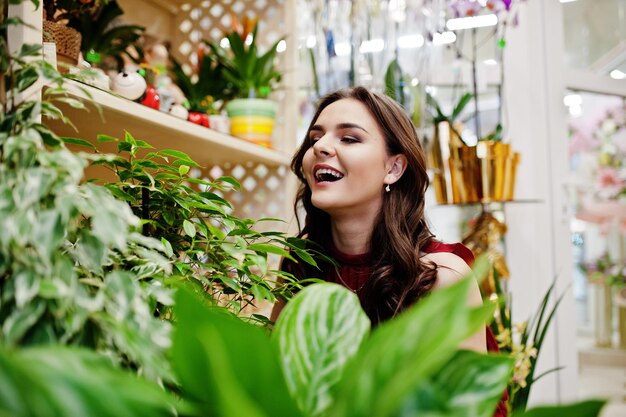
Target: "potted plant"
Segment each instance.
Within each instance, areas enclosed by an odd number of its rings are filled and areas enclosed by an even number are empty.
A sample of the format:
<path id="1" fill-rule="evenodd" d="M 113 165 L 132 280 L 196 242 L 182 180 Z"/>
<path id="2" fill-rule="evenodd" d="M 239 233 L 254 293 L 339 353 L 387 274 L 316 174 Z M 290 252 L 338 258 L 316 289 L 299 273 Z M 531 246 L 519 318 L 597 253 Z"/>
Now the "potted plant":
<path id="1" fill-rule="evenodd" d="M 201 48 L 197 53 L 198 57 L 198 64 L 194 75 L 189 76 L 184 70 L 182 66 L 176 59 L 172 58 L 172 65 L 171 69 L 175 82 L 184 94 L 187 100 L 187 105 L 189 112 L 188 120 L 205 126 L 210 128 L 209 116 L 213 114 L 218 114 L 226 101 L 234 98 L 234 90 L 231 83 L 227 81 L 223 74 L 223 65 L 215 60 Z M 221 106 L 218 106 L 216 102 L 222 100 Z"/>
<path id="2" fill-rule="evenodd" d="M 143 60 L 143 50 L 138 46 L 138 42 L 146 28 L 136 25 L 114 24 L 115 20 L 124 14 L 116 0 L 102 1 L 78 13 L 73 13 L 68 16 L 67 26 L 76 30 L 82 35 L 81 50 L 86 61 L 95 66 L 114 69 L 121 72 L 124 68 L 124 57 L 138 64 Z M 95 3 L 95 0 L 81 0 L 80 2 L 72 1 L 70 3 L 81 3 L 88 2 Z M 114 61 L 112 63 L 106 61 Z"/>
<path id="3" fill-rule="evenodd" d="M 67 26 L 67 22 L 72 18 L 87 12 L 96 7 L 107 3 L 109 0 L 44 0 L 43 41 L 56 43 L 57 60 L 68 64 L 77 65 L 81 49 L 81 33 L 77 30 Z"/>
<path id="4" fill-rule="evenodd" d="M 223 48 L 215 42 L 206 42 L 213 54 L 212 58 L 221 66 L 224 79 L 232 84 L 233 94 L 237 99 L 230 101 L 226 106 L 226 110 L 231 120 L 231 134 L 264 146 L 271 147 L 271 138 L 276 110 L 276 103 L 266 99 L 275 84 L 280 81 L 281 75 L 276 66 L 275 61 L 279 40 L 272 45 L 266 53 L 260 53 L 256 44 L 258 25 L 257 20 L 244 17 L 242 26 L 233 15 L 233 30 L 225 36 L 229 43 L 229 49 Z"/>

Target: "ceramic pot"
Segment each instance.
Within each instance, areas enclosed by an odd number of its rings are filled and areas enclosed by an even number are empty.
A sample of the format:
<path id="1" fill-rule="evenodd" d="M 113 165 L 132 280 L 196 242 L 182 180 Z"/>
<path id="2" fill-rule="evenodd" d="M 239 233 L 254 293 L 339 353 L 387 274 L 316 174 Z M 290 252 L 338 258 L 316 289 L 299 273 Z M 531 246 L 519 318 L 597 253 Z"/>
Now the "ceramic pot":
<path id="1" fill-rule="evenodd" d="M 230 133 L 234 136 L 245 139 L 259 145 L 267 147 L 271 147 L 271 140 L 277 107 L 275 102 L 265 99 L 237 99 L 227 103 L 226 110 L 230 120 Z"/>

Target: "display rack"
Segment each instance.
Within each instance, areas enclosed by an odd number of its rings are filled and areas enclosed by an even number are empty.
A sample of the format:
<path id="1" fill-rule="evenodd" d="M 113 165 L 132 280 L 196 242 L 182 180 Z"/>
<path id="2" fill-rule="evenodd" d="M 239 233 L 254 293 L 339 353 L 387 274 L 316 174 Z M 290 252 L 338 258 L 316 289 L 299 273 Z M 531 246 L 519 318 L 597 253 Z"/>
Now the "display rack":
<path id="1" fill-rule="evenodd" d="M 87 103 L 88 111 L 75 108 L 65 103 L 58 103 L 59 107 L 72 122 L 77 129 L 58 120 L 46 120 L 45 122 L 57 135 L 83 138 L 97 144 L 97 135 L 103 134 L 123 139 L 126 130 L 136 138 L 146 141 L 157 149 L 176 149 L 188 154 L 203 167 L 226 163 L 259 163 L 271 167 L 289 165 L 290 156 L 282 152 L 262 147 L 246 141 L 175 117 L 90 86 L 67 80 L 65 87 L 68 89 L 70 97 L 80 99 Z M 116 152 L 113 144 L 102 144 L 98 146 L 105 152 Z"/>

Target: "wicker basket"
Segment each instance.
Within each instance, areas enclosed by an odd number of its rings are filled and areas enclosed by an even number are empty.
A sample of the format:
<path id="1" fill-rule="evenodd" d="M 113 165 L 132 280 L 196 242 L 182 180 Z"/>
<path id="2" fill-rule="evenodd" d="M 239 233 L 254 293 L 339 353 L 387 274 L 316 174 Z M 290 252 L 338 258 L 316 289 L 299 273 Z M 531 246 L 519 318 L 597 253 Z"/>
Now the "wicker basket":
<path id="1" fill-rule="evenodd" d="M 74 65 L 78 63 L 80 53 L 81 41 L 81 34 L 74 29 L 59 23 L 45 20 L 43 22 L 43 42 L 54 42 L 56 45 L 57 60 L 63 62 Z"/>

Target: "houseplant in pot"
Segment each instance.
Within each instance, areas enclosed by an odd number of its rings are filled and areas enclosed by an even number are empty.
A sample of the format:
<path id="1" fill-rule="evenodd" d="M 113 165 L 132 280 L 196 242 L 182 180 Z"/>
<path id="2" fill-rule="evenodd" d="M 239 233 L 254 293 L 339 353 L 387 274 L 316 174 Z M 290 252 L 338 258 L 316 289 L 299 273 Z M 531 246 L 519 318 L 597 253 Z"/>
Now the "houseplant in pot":
<path id="1" fill-rule="evenodd" d="M 275 61 L 279 40 L 272 45 L 266 53 L 260 53 L 257 46 L 257 38 L 258 22 L 246 16 L 243 20 L 243 25 L 239 25 L 238 20 L 232 16 L 233 30 L 225 35 L 229 43 L 229 49 L 223 48 L 215 42 L 206 42 L 212 52 L 212 57 L 222 68 L 224 79 L 232 84 L 233 94 L 237 99 L 229 101 L 226 106 L 226 110 L 231 120 L 231 134 L 264 146 L 270 147 L 276 109 L 276 103 L 266 98 L 276 83 L 280 81 L 281 75 L 276 66 Z"/>
<path id="2" fill-rule="evenodd" d="M 100 6 L 106 4 L 109 0 L 44 0 L 43 42 L 52 42 L 56 44 L 57 61 L 72 65 L 77 65 L 81 50 L 81 33 L 77 30 L 68 26 L 67 23 L 70 19 L 78 17 L 82 14 L 87 13 L 92 9 Z"/>
<path id="3" fill-rule="evenodd" d="M 210 128 L 209 115 L 219 113 L 221 109 L 215 102 L 220 100 L 224 103 L 235 96 L 232 83 L 228 82 L 224 76 L 223 64 L 214 59 L 202 49 L 197 52 L 198 60 L 198 64 L 194 74 L 188 75 L 184 70 L 181 64 L 175 59 L 171 58 L 172 65 L 171 70 L 175 82 L 186 97 L 189 113 L 188 120 Z"/>
<path id="4" fill-rule="evenodd" d="M 145 30 L 143 26 L 118 24 L 119 17 L 124 13 L 116 0 L 97 1 L 91 0 L 91 2 L 96 4 L 80 13 L 75 13 L 68 16 L 67 26 L 78 31 L 82 35 L 81 48 L 84 58 L 92 65 L 106 70 L 111 69 L 118 71 L 123 71 L 125 58 L 138 64 L 143 60 L 143 52 L 138 43 Z M 79 4 L 90 0 L 70 1 Z"/>

